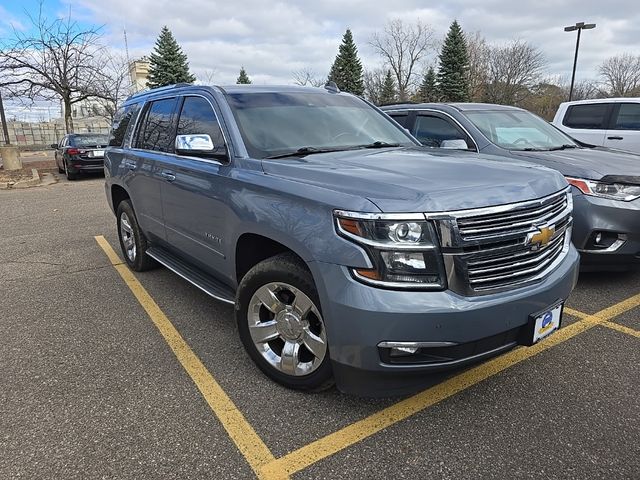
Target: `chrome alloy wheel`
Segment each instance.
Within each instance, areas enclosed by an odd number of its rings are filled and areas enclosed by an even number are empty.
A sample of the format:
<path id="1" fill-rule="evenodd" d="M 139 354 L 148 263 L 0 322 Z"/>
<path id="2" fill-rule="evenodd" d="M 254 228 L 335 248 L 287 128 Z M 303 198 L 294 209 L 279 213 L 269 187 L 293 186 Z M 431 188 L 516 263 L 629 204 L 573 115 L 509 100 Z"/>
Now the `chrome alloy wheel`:
<path id="1" fill-rule="evenodd" d="M 135 262 L 136 256 L 136 244 L 133 229 L 130 220 L 128 216 L 125 212 L 122 212 L 120 218 L 120 233 L 127 257 L 131 262 Z"/>
<path id="2" fill-rule="evenodd" d="M 310 374 L 320 366 L 327 353 L 327 344 L 325 327 L 318 309 L 311 299 L 300 290 L 286 283 L 274 282 L 261 286 L 251 297 L 247 313 L 250 334 L 256 348 L 267 362 L 279 371 L 289 376 L 302 376 Z"/>

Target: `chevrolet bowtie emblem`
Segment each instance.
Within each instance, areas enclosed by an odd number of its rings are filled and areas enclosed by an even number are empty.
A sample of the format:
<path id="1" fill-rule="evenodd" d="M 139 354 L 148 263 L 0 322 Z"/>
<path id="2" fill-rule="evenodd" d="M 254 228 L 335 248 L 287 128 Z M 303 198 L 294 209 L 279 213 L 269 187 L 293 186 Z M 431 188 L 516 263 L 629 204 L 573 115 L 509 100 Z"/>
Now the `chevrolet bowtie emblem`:
<path id="1" fill-rule="evenodd" d="M 526 241 L 526 245 L 531 245 L 534 250 L 547 246 L 553 237 L 555 233 L 555 226 L 550 226 L 548 227 L 538 227 L 538 232 L 532 232 L 528 234 Z"/>

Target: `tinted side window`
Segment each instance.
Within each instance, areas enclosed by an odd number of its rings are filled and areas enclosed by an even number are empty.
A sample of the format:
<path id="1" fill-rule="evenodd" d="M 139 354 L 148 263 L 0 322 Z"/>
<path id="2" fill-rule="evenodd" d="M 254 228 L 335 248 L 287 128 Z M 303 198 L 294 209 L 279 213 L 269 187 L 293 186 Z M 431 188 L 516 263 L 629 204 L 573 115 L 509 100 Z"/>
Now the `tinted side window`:
<path id="1" fill-rule="evenodd" d="M 152 101 L 147 109 L 137 138 L 136 147 L 149 150 L 153 150 L 163 152 L 172 152 L 174 148 L 174 125 L 172 121 L 173 114 L 177 101 L 175 98 Z"/>
<path id="2" fill-rule="evenodd" d="M 624 103 L 620 105 L 618 114 L 613 128 L 619 130 L 640 130 L 640 103 Z"/>
<path id="3" fill-rule="evenodd" d="M 200 97 L 188 96 L 184 99 L 177 130 L 177 135 L 200 134 L 209 134 L 216 150 L 220 150 L 224 151 L 224 138 L 213 109 L 209 102 L 204 98 Z"/>
<path id="4" fill-rule="evenodd" d="M 405 113 L 389 113 L 389 117 L 390 116 L 397 122 L 404 127 L 408 127 L 407 126 L 408 115 Z"/>
<path id="5" fill-rule="evenodd" d="M 563 121 L 563 125 L 571 128 L 584 129 L 601 129 L 605 128 L 605 119 L 609 104 L 586 104 L 582 105 L 577 105 L 569 106 L 567 112 Z"/>
<path id="6" fill-rule="evenodd" d="M 413 134 L 423 145 L 431 147 L 440 147 L 443 140 L 447 140 L 462 139 L 466 141 L 468 148 L 473 148 L 469 146 L 466 134 L 460 130 L 457 126 L 446 120 L 439 117 L 423 115 L 418 115 L 414 128 Z"/>
<path id="7" fill-rule="evenodd" d="M 120 108 L 115 115 L 113 121 L 108 144 L 109 146 L 122 147 L 124 144 L 125 137 L 130 125 L 133 125 L 139 111 L 139 104 L 133 104 Z"/>

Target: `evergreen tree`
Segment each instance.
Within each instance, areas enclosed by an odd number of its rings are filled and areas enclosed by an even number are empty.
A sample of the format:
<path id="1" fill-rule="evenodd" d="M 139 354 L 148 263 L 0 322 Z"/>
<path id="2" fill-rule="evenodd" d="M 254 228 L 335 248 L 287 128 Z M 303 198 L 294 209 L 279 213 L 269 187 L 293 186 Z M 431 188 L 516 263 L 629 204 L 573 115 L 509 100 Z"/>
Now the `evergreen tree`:
<path id="1" fill-rule="evenodd" d="M 334 81 L 340 90 L 360 96 L 364 95 L 363 67 L 358 55 L 351 31 L 348 28 L 345 33 L 337 55 L 331 68 L 328 81 Z"/>
<path id="2" fill-rule="evenodd" d="M 451 25 L 442 47 L 439 57 L 439 69 L 437 74 L 438 88 L 442 101 L 449 102 L 464 102 L 469 101 L 469 87 L 468 78 L 469 58 L 464 34 L 459 24 L 455 20 Z"/>
<path id="3" fill-rule="evenodd" d="M 239 76 L 237 79 L 236 84 L 250 84 L 252 83 L 243 66 L 240 70 Z"/>
<path id="4" fill-rule="evenodd" d="M 193 83 L 196 79 L 189 71 L 189 66 L 187 56 L 183 52 L 168 28 L 165 25 L 161 30 L 150 58 L 149 74 L 147 84 L 148 88 L 154 88 L 179 83 Z"/>
<path id="5" fill-rule="evenodd" d="M 438 99 L 438 90 L 436 82 L 436 75 L 433 67 L 429 67 L 426 73 L 424 74 L 423 79 L 418 92 L 418 102 L 436 102 Z"/>
<path id="6" fill-rule="evenodd" d="M 388 69 L 383 83 L 381 92 L 380 97 L 380 104 L 383 105 L 392 103 L 396 101 L 396 91 L 395 82 L 391 72 L 392 71 Z"/>

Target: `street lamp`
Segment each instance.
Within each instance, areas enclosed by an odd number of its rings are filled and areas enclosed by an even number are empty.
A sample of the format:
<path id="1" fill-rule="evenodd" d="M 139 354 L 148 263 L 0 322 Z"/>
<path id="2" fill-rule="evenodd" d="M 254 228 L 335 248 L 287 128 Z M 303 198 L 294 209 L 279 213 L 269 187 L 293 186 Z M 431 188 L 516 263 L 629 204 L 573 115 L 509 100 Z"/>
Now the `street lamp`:
<path id="1" fill-rule="evenodd" d="M 572 95 L 574 86 L 576 66 L 577 64 L 578 52 L 580 41 L 581 31 L 584 29 L 592 29 L 596 27 L 596 24 L 586 24 L 583 22 L 579 22 L 574 25 L 565 27 L 564 28 L 564 32 L 578 31 L 575 52 L 573 67 L 572 77 L 569 95 L 569 101 L 573 100 L 572 99 Z"/>

